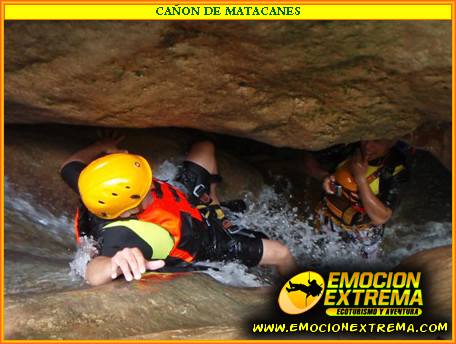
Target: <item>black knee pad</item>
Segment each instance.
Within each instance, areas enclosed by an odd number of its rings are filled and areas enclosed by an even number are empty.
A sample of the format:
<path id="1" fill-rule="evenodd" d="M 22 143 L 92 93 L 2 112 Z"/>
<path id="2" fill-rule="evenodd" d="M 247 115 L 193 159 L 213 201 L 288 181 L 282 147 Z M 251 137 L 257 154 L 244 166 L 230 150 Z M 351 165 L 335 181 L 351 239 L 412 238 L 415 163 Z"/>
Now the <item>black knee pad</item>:
<path id="1" fill-rule="evenodd" d="M 217 251 L 219 258 L 225 261 L 229 261 L 238 260 L 245 265 L 249 267 L 257 266 L 262 258 L 263 252 L 263 244 L 261 238 L 249 238 L 241 236 L 235 235 L 229 240 L 223 241 L 218 243 Z"/>
<path id="2" fill-rule="evenodd" d="M 176 180 L 184 185 L 192 196 L 198 199 L 205 193 L 210 194 L 210 189 L 211 175 L 206 169 L 199 165 L 193 162 L 189 161 L 184 161 L 183 165 L 179 174 Z"/>

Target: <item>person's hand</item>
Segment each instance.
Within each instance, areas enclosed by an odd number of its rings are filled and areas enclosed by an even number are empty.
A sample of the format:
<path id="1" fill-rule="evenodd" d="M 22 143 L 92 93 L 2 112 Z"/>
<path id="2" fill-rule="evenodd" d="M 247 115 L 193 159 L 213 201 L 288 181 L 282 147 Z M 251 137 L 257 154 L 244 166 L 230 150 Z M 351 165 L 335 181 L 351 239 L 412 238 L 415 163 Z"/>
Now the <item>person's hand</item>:
<path id="1" fill-rule="evenodd" d="M 335 176 L 331 174 L 324 178 L 322 186 L 325 192 L 330 194 L 334 194 L 334 190 L 333 185 L 335 182 Z"/>
<path id="2" fill-rule="evenodd" d="M 360 150 L 356 150 L 352 157 L 350 161 L 349 166 L 350 171 L 355 179 L 356 180 L 361 179 L 359 178 L 364 178 L 368 168 L 368 163 L 367 159 L 364 158 Z"/>
<path id="3" fill-rule="evenodd" d="M 108 154 L 119 153 L 128 153 L 128 150 L 118 148 L 118 144 L 126 137 L 122 136 L 115 139 L 113 138 L 106 138 L 99 141 L 97 143 L 104 153 Z"/>
<path id="4" fill-rule="evenodd" d="M 125 136 L 120 134 L 119 131 L 111 129 L 101 129 L 97 131 L 98 138 L 101 138 L 97 141 L 97 145 L 101 148 L 103 152 L 107 154 L 120 153 L 128 153 L 128 150 L 121 149 L 117 146 L 125 139 Z"/>
<path id="5" fill-rule="evenodd" d="M 127 281 L 132 281 L 133 277 L 137 280 L 141 279 L 141 274 L 148 270 L 155 270 L 159 269 L 165 265 L 164 260 L 151 261 L 147 261 L 144 257 L 141 251 L 137 248 L 125 248 L 122 250 L 117 252 L 111 259 L 111 275 L 112 279 L 118 278 L 116 277 L 122 273 Z"/>

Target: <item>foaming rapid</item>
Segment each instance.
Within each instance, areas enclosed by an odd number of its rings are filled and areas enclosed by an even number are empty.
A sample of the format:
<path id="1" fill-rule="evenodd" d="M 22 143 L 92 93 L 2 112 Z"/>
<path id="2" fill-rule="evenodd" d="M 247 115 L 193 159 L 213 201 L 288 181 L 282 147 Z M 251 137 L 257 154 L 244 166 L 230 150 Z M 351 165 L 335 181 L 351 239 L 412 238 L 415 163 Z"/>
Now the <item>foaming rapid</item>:
<path id="1" fill-rule="evenodd" d="M 303 270 L 308 268 L 319 269 L 341 266 L 346 269 L 360 267 L 390 269 L 398 264 L 403 258 L 425 249 L 451 244 L 451 222 L 430 222 L 418 225 L 397 222 L 387 227 L 382 250 L 376 258 L 367 260 L 359 256 L 359 248 L 356 244 L 343 242 L 338 235 L 320 235 L 315 233 L 312 226 L 312 215 L 302 215 L 302 210 L 290 205 L 291 183 L 287 188 L 282 187 L 280 194 L 272 187 L 266 185 L 257 197 L 249 193 L 244 198 L 248 208 L 243 214 L 226 212 L 235 224 L 247 228 L 262 231 L 272 239 L 280 240 L 288 246 Z M 96 253 L 95 242 L 90 238 L 84 238 L 76 251 L 72 250 L 74 243 L 72 231 L 73 225 L 72 221 L 64 216 L 57 217 L 28 200 L 28 196 L 13 195 L 10 185 L 6 179 L 5 188 L 5 279 L 6 293 L 34 291 L 46 291 L 81 287 L 86 265 Z M 240 287 L 256 287 L 271 284 L 274 278 L 270 269 L 260 268 L 249 269 L 238 263 L 200 262 L 199 264 L 214 268 L 204 272 L 223 283 Z M 165 161 L 154 171 L 157 178 L 168 181 L 178 186 L 173 180 L 178 170 L 176 161 Z M 308 204 L 305 213 L 310 213 Z"/>
<path id="2" fill-rule="evenodd" d="M 436 222 L 432 221 L 424 224 L 414 225 L 411 224 L 397 223 L 386 229 L 385 233 L 384 244 L 385 255 L 384 260 L 390 266 L 394 266 L 404 258 L 421 251 L 437 247 L 451 245 L 452 243 L 452 222 Z"/>
<path id="3" fill-rule="evenodd" d="M 366 269 L 370 267 L 375 268 L 391 269 L 395 266 L 404 258 L 422 250 L 451 244 L 451 235 L 452 227 L 450 222 L 430 222 L 420 225 L 397 223 L 386 227 L 384 242 L 378 255 L 371 259 L 365 259 L 359 253 L 361 247 L 354 243 L 348 243 L 342 240 L 337 234 L 321 235 L 316 233 L 311 224 L 313 220 L 312 215 L 304 218 L 299 215 L 297 209 L 290 206 L 287 200 L 288 190 L 279 195 L 272 187 L 265 186 L 256 201 L 251 195 L 245 197 L 249 207 L 246 212 L 241 214 L 231 214 L 236 224 L 251 229 L 261 230 L 271 238 L 279 240 L 286 244 L 297 259 L 299 264 L 303 269 L 307 267 L 320 268 L 343 267 L 347 269 L 352 268 L 356 269 L 361 266 Z"/>
<path id="4" fill-rule="evenodd" d="M 46 233 L 46 236 L 52 236 L 55 241 L 60 243 L 66 245 L 72 242 L 73 230 L 72 220 L 68 219 L 65 215 L 57 216 L 54 215 L 45 208 L 41 206 L 37 202 L 33 202 L 31 195 L 24 194 L 18 195 L 13 192 L 13 188 L 7 177 L 5 177 L 4 191 L 5 193 L 5 212 L 11 214 L 16 218 L 19 214 L 22 221 L 34 226 L 33 231 L 36 231 Z M 6 216 L 5 223 L 5 232 L 12 230 L 8 215 Z M 19 228 L 14 228 L 15 232 Z"/>
<path id="5" fill-rule="evenodd" d="M 451 222 L 430 222 L 418 225 L 414 224 L 397 222 L 386 227 L 384 241 L 376 257 L 366 259 L 359 254 L 361 248 L 359 244 L 344 242 L 338 234 L 317 234 L 312 226 L 313 218 L 310 205 L 305 203 L 301 207 L 301 211 L 296 207 L 290 205 L 291 190 L 292 186 L 290 182 L 286 182 L 285 188 L 281 179 L 281 193 L 276 192 L 273 186 L 264 186 L 257 198 L 250 194 L 245 195 L 244 200 L 247 205 L 247 210 L 243 213 L 233 213 L 225 209 L 232 222 L 241 227 L 262 231 L 272 239 L 280 240 L 288 246 L 302 268 L 327 269 L 342 267 L 346 269 L 363 267 L 363 269 L 391 269 L 406 257 L 423 250 L 451 244 L 451 235 L 452 227 Z M 223 283 L 239 286 L 247 286 L 254 287 L 269 284 L 272 279 L 271 274 L 263 269 L 248 269 L 242 265 L 234 263 L 227 264 L 219 263 L 208 263 L 219 271 L 207 271 L 211 276 Z M 158 178 L 172 181 L 178 169 L 173 162 L 165 161 L 157 171 Z M 302 215 L 302 208 L 304 213 L 312 215 Z"/>
<path id="6" fill-rule="evenodd" d="M 98 254 L 98 250 L 96 247 L 96 241 L 91 237 L 82 236 L 80 238 L 78 248 L 75 253 L 74 258 L 69 264 L 70 268 L 70 275 L 73 280 L 75 280 L 78 278 L 83 278 L 85 275 L 86 267 L 89 261 L 93 258 Z"/>
<path id="7" fill-rule="evenodd" d="M 55 216 L 46 209 L 33 201 L 31 195 L 19 195 L 13 192 L 13 187 L 5 177 L 5 224 L 4 228 L 5 244 L 4 258 L 5 262 L 5 294 L 12 294 L 28 292 L 45 292 L 69 289 L 79 286 L 69 275 L 68 264 L 72 257 L 75 245 L 72 230 L 72 221 L 65 216 Z"/>

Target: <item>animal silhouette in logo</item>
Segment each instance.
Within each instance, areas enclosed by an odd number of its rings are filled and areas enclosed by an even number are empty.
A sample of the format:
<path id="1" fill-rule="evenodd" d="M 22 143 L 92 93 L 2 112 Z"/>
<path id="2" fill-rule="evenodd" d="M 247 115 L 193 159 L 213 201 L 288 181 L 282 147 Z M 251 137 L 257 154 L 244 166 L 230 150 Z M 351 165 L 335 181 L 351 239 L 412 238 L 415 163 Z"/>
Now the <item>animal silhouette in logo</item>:
<path id="1" fill-rule="evenodd" d="M 306 302 L 307 304 L 307 299 L 309 296 L 316 297 L 320 295 L 322 291 L 322 286 L 318 285 L 317 281 L 313 279 L 309 283 L 309 279 L 308 282 L 309 284 L 307 285 L 303 283 L 302 284 L 289 282 L 289 287 L 285 287 L 288 293 L 299 291 L 303 292 L 306 296 Z"/>

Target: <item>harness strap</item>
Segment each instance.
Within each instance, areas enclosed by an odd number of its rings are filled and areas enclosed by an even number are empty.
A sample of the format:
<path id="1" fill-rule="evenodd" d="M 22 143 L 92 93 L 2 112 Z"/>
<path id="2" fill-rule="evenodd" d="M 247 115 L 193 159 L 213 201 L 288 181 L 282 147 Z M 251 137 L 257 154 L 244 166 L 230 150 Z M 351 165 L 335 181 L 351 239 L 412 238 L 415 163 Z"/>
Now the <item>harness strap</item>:
<path id="1" fill-rule="evenodd" d="M 180 202 L 181 200 L 181 199 L 176 190 L 177 189 L 175 189 L 171 186 L 169 186 L 169 188 L 176 202 Z"/>
<path id="2" fill-rule="evenodd" d="M 383 165 L 379 167 L 379 168 L 366 178 L 368 184 L 371 184 L 374 180 L 378 178 L 382 172 L 385 166 L 384 163 Z"/>
<path id="3" fill-rule="evenodd" d="M 323 206 L 322 206 L 320 210 L 316 211 L 326 219 L 331 222 L 331 225 L 335 225 L 341 228 L 346 231 L 351 232 L 353 232 L 365 230 L 373 226 L 369 223 L 362 224 L 351 226 L 346 225 L 337 218 L 333 216 L 330 211 Z M 320 219 L 318 219 L 317 224 L 318 230 L 320 230 L 321 224 L 322 226 Z"/>
<path id="4" fill-rule="evenodd" d="M 76 211 L 74 222 L 74 229 L 75 233 L 76 243 L 79 243 L 80 237 L 79 221 L 80 217 L 80 208 L 78 207 Z"/>
<path id="5" fill-rule="evenodd" d="M 155 180 L 153 180 L 154 188 L 154 190 L 158 198 L 163 198 L 163 193 L 161 185 L 162 184 Z"/>
<path id="6" fill-rule="evenodd" d="M 201 212 L 204 217 L 207 218 L 211 215 L 211 213 L 215 215 L 217 219 L 221 220 L 222 222 L 225 218 L 225 215 L 220 205 L 214 202 L 213 201 L 210 205 L 202 204 L 197 205 L 197 209 Z"/>

